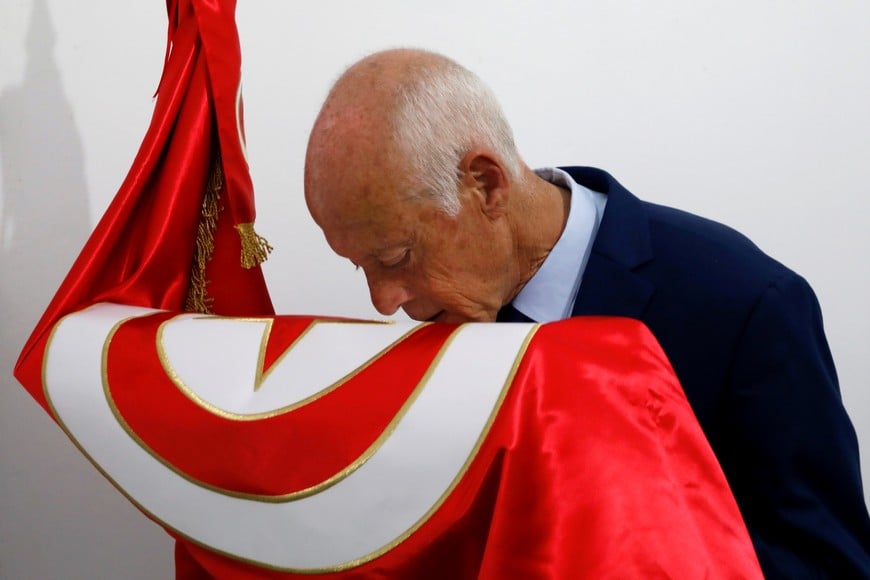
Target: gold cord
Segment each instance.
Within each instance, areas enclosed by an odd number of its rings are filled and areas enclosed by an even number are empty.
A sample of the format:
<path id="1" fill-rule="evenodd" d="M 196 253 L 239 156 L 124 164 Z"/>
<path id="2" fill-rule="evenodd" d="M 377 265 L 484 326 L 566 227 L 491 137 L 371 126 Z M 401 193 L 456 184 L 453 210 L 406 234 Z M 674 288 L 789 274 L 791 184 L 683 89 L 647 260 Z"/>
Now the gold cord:
<path id="1" fill-rule="evenodd" d="M 223 178 L 220 157 L 216 156 L 213 169 L 203 197 L 200 220 L 198 227 L 194 257 L 190 277 L 190 284 L 184 310 L 205 313 L 212 313 L 211 306 L 213 299 L 208 296 L 206 288 L 209 282 L 206 278 L 206 267 L 214 252 L 214 235 L 217 228 L 218 215 L 223 209 L 220 204 L 220 191 L 223 186 Z"/>
<path id="2" fill-rule="evenodd" d="M 256 233 L 252 223 L 235 224 L 235 228 L 239 233 L 241 240 L 241 263 L 242 267 L 249 269 L 257 266 L 266 260 L 269 254 L 273 249 L 266 239 Z"/>

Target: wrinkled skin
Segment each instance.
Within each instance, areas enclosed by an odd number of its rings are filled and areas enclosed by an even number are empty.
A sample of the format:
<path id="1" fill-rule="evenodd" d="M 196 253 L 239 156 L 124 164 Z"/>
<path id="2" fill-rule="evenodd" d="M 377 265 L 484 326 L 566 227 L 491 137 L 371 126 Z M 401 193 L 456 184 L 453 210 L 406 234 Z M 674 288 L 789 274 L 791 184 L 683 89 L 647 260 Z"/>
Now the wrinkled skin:
<path id="1" fill-rule="evenodd" d="M 390 131 L 393 84 L 404 75 L 415 74 L 431 55 L 401 49 L 356 64 L 339 80 L 322 109 L 310 136 L 305 167 L 305 198 L 310 212 L 333 250 L 364 270 L 374 307 L 385 316 L 402 309 L 413 319 L 451 322 L 494 321 L 499 308 L 511 300 L 536 271 L 560 235 L 566 219 L 569 200 L 567 193 L 537 177 L 524 165 L 521 175 L 512 177 L 500 157 L 484 145 L 474 146 L 462 156 L 457 165 L 460 211 L 452 217 L 429 198 L 419 196 L 421 185 L 413 169 L 396 147 Z"/>
<path id="2" fill-rule="evenodd" d="M 457 216 L 450 216 L 431 201 L 400 199 L 388 183 L 369 184 L 370 194 L 338 202 L 336 195 L 327 202 L 308 205 L 314 218 L 323 230 L 329 244 L 336 253 L 347 258 L 365 271 L 373 305 L 382 314 L 391 315 L 401 308 L 413 319 L 455 322 L 470 321 L 492 321 L 500 307 L 512 297 L 519 275 L 512 259 L 513 248 L 510 226 L 500 202 L 482 190 L 483 186 L 469 176 L 460 194 L 461 208 Z"/>

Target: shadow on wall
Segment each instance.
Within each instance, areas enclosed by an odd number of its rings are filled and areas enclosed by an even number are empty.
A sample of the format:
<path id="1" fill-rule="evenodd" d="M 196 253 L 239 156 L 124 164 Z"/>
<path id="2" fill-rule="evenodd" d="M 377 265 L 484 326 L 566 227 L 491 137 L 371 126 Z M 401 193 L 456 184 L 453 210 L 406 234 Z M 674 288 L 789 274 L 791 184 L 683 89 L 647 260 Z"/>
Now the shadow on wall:
<path id="1" fill-rule="evenodd" d="M 3 384 L 7 379 L 21 346 L 73 261 L 90 230 L 88 200 L 85 178 L 83 145 L 74 122 L 72 108 L 64 94 L 60 71 L 54 59 L 55 33 L 45 0 L 35 0 L 26 40 L 27 63 L 22 83 L 0 93 L 0 146 L 3 181 L 3 203 L 0 227 L 0 302 L 2 309 L 0 324 L 0 347 L 2 354 Z"/>
<path id="2" fill-rule="evenodd" d="M 123 578 L 131 580 L 172 577 L 171 538 L 142 515 L 107 483 L 74 448 L 63 433 L 10 375 L 20 350 L 90 233 L 89 200 L 84 164 L 84 147 L 55 57 L 56 32 L 47 0 L 29 0 L 23 4 L 32 8 L 26 38 L 26 65 L 22 83 L 0 91 L 0 162 L 2 166 L 2 205 L 0 209 L 0 578 L 7 580 L 38 578 Z"/>
<path id="3" fill-rule="evenodd" d="M 19 351 L 89 233 L 88 198 L 85 181 L 83 145 L 74 123 L 72 108 L 63 92 L 60 71 L 54 59 L 55 32 L 45 0 L 34 0 L 26 40 L 26 68 L 22 82 L 0 92 L 0 160 L 3 178 L 0 211 L 0 539 L 0 578 L 26 578 L 53 572 L 45 569 L 44 556 L 56 552 L 63 538 L 51 536 L 61 533 L 74 539 L 75 530 L 40 530 L 40 510 L 64 509 L 63 490 L 58 490 L 58 478 L 70 473 L 71 447 L 63 444 L 61 433 L 11 376 Z"/>

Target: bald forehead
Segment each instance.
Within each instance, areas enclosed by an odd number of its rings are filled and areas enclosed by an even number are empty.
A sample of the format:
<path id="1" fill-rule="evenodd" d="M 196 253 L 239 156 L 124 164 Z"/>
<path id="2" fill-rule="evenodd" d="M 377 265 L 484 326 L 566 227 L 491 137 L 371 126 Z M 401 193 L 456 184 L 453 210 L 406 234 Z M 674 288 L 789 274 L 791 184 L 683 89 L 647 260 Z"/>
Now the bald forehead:
<path id="1" fill-rule="evenodd" d="M 425 77 L 428 70 L 449 66 L 453 64 L 451 60 L 437 54 L 415 49 L 395 49 L 375 53 L 360 60 L 349 67 L 336 82 L 331 93 L 339 93 L 357 84 L 377 90 L 381 89 L 394 90 L 396 86 L 416 81 L 420 77 Z"/>
<path id="2" fill-rule="evenodd" d="M 360 60 L 345 71 L 332 88 L 313 127 L 309 140 L 305 168 L 305 196 L 313 214 L 325 201 L 343 203 L 349 195 L 359 202 L 371 196 L 394 195 L 409 188 L 406 163 L 396 144 L 393 116 L 399 104 L 399 96 L 404 88 L 425 78 L 433 68 L 451 65 L 452 61 L 436 54 L 414 49 L 397 49 L 376 53 Z"/>
<path id="3" fill-rule="evenodd" d="M 305 196 L 310 210 L 316 221 L 323 211 L 341 207 L 349 209 L 363 205 L 371 206 L 394 202 L 396 194 L 406 189 L 405 168 L 401 156 L 396 153 L 391 132 L 381 118 L 366 111 L 353 108 L 347 108 L 321 117 L 311 135 L 305 165 Z"/>
<path id="4" fill-rule="evenodd" d="M 332 88 L 316 120 L 309 139 L 307 165 L 317 165 L 326 160 L 346 157 L 354 152 L 369 154 L 380 149 L 390 138 L 390 115 L 395 106 L 395 83 L 389 79 L 384 64 L 375 59 L 365 59 L 347 70 Z"/>
<path id="5" fill-rule="evenodd" d="M 369 173 L 395 170 L 393 166 L 397 161 L 395 152 L 394 139 L 386 111 L 375 104 L 368 106 L 358 101 L 344 106 L 325 109 L 318 118 L 310 135 L 306 160 L 306 186 L 310 179 L 320 178 L 353 172 Z"/>
<path id="6" fill-rule="evenodd" d="M 399 96 L 402 90 L 430 76 L 433 70 L 457 65 L 450 60 L 437 54 L 415 49 L 395 49 L 376 53 L 362 59 L 349 67 L 339 78 L 333 86 L 321 110 L 320 117 L 326 127 L 336 116 L 350 121 L 374 117 L 382 121 L 389 121 L 390 115 L 398 105 Z"/>

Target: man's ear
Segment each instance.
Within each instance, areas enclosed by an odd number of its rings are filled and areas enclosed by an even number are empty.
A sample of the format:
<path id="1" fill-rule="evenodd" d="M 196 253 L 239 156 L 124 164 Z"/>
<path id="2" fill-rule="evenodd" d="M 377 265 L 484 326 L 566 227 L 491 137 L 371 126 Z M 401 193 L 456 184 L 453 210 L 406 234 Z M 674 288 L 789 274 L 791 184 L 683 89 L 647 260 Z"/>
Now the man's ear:
<path id="1" fill-rule="evenodd" d="M 511 182 L 507 171 L 500 158 L 488 149 L 480 148 L 475 148 L 466 153 L 460 161 L 459 167 L 461 187 L 471 193 L 480 204 L 481 209 L 492 218 L 498 217 L 505 213 L 509 196 Z"/>

